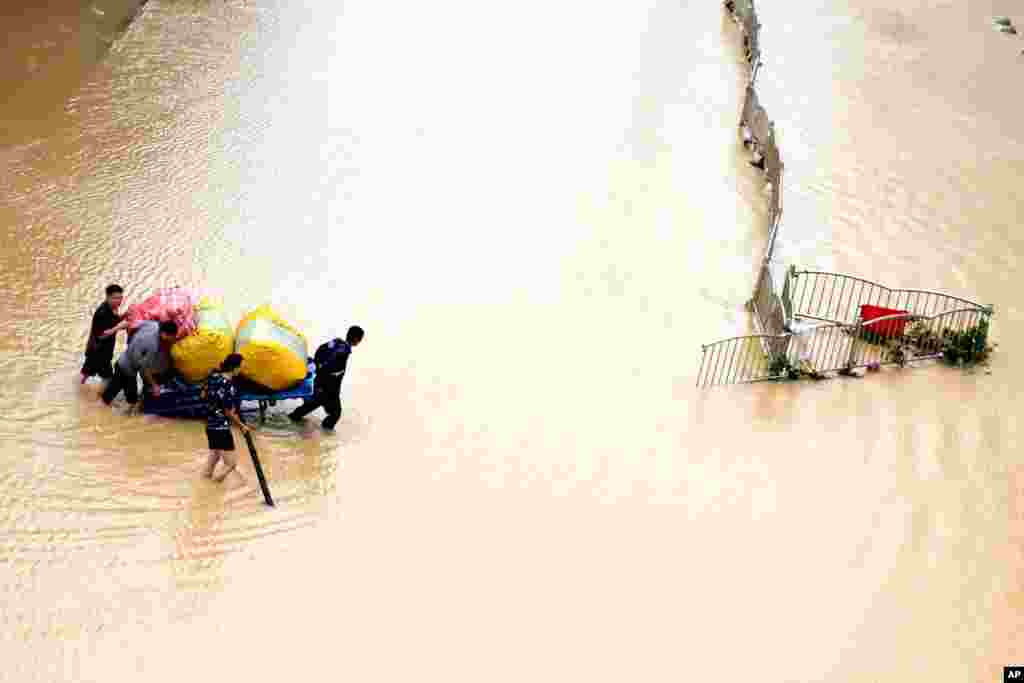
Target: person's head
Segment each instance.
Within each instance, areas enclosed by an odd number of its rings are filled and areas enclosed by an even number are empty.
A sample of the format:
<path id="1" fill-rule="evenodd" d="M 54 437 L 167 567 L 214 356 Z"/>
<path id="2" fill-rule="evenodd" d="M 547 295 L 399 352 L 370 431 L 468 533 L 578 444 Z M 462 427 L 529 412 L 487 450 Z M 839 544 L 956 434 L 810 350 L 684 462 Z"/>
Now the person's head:
<path id="1" fill-rule="evenodd" d="M 232 353 L 225 358 L 220 367 L 220 371 L 227 374 L 236 375 L 240 370 L 243 362 L 243 358 L 240 354 Z"/>
<path id="2" fill-rule="evenodd" d="M 353 347 L 357 346 L 364 338 L 364 330 L 358 326 L 351 326 L 346 333 L 346 342 Z"/>
<path id="3" fill-rule="evenodd" d="M 170 345 L 176 340 L 178 329 L 177 324 L 173 321 L 162 321 L 159 325 L 159 334 L 161 342 L 166 345 Z"/>
<path id="4" fill-rule="evenodd" d="M 112 309 L 116 311 L 121 305 L 124 299 L 122 287 L 116 284 L 111 284 L 106 289 L 106 298 L 107 302 Z"/>

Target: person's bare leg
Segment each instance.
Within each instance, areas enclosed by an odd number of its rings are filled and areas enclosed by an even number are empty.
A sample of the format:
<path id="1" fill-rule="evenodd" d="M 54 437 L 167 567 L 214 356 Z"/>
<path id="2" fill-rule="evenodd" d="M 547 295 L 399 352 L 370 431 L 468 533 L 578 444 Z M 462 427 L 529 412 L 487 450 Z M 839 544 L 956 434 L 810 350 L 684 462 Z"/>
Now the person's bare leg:
<path id="1" fill-rule="evenodd" d="M 230 472 L 237 472 L 237 459 L 235 453 L 232 451 L 221 451 L 221 458 L 228 467 L 221 474 L 214 478 L 214 481 L 222 483 Z M 239 473 L 237 474 L 244 480 L 246 479 Z"/>
<path id="2" fill-rule="evenodd" d="M 208 457 L 207 463 L 202 472 L 203 477 L 208 478 L 212 478 L 214 470 L 218 461 L 221 457 L 220 452 L 212 449 Z"/>

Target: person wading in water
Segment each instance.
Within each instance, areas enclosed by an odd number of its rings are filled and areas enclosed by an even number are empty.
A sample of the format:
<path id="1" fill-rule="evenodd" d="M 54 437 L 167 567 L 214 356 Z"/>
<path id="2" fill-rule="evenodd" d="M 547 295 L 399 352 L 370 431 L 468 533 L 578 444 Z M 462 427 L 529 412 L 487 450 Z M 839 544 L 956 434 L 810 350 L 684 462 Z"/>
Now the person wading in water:
<path id="1" fill-rule="evenodd" d="M 321 425 L 325 430 L 333 430 L 342 413 L 340 394 L 341 385 L 347 366 L 348 359 L 353 349 L 363 340 L 364 332 L 360 326 L 352 326 L 347 331 L 345 340 L 338 338 L 321 345 L 314 356 L 316 371 L 314 383 L 314 395 L 289 415 L 291 420 L 297 422 L 318 408 L 323 406 L 327 414 Z"/>
<path id="2" fill-rule="evenodd" d="M 250 430 L 239 417 L 240 394 L 234 380 L 240 369 L 243 359 L 240 354 L 231 354 L 223 362 L 219 370 L 212 373 L 208 378 L 203 390 L 203 395 L 207 403 L 208 413 L 206 432 L 210 452 L 206 465 L 203 470 L 203 476 L 221 482 L 233 471 L 237 470 L 237 461 L 233 436 L 231 430 L 232 422 L 244 433 Z M 223 461 L 227 468 L 218 477 L 212 477 L 218 461 Z M 244 476 L 237 473 L 244 480 Z"/>
<path id="3" fill-rule="evenodd" d="M 172 366 L 169 350 L 176 339 L 177 325 L 172 321 L 157 322 L 147 321 L 141 325 L 136 333 L 131 337 L 126 350 L 122 353 L 114 367 L 113 377 L 101 394 L 102 401 L 109 405 L 120 392 L 124 391 L 127 402 L 134 406 L 138 400 L 138 374 L 142 374 L 145 387 L 154 397 L 158 397 L 161 391 L 159 383 L 160 377 L 169 372 Z"/>
<path id="4" fill-rule="evenodd" d="M 122 317 L 117 313 L 124 300 L 123 287 L 113 284 L 106 288 L 106 299 L 95 311 L 92 320 L 89 339 L 85 351 L 85 359 L 80 374 L 81 384 L 85 383 L 89 377 L 98 376 L 104 380 L 110 380 L 113 376 L 113 357 L 116 341 L 116 334 L 122 327 Z"/>

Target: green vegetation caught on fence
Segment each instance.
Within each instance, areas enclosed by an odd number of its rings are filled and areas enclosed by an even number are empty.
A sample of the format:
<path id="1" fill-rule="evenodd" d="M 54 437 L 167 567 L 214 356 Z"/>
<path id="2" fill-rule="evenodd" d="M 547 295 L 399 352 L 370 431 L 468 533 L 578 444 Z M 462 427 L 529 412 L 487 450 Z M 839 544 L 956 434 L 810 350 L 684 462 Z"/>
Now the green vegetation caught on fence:
<path id="1" fill-rule="evenodd" d="M 947 327 L 937 334 L 926 325 L 919 323 L 910 326 L 903 338 L 904 342 L 919 348 L 931 347 L 940 349 L 942 359 L 949 365 L 959 367 L 971 367 L 988 363 L 995 346 L 988 343 L 989 319 L 983 318 L 975 325 L 961 330 L 957 330 Z"/>

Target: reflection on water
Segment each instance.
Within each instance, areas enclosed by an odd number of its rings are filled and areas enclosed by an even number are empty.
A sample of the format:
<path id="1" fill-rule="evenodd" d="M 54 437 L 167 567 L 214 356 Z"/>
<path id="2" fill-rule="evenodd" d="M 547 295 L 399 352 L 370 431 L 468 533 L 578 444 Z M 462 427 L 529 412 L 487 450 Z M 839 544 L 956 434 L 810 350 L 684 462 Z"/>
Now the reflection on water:
<path id="1" fill-rule="evenodd" d="M 153 1 L 77 89 L 55 79 L 38 88 L 65 104 L 41 125 L 6 116 L 0 196 L 0 440 L 0 552 L 5 678 L 16 681 L 171 679 L 186 657 L 208 675 L 416 680 L 426 674 L 451 680 L 715 680 L 729 661 L 757 662 L 764 680 L 984 680 L 1022 655 L 1011 635 L 1020 624 L 1019 473 L 1012 351 L 1021 332 L 1011 281 L 1021 244 L 1010 230 L 1023 207 L 1015 187 L 1024 159 L 1010 123 L 1020 96 L 1004 87 L 1013 72 L 990 30 L 964 29 L 968 3 L 894 13 L 860 5 L 800 12 L 763 2 L 766 104 L 777 121 L 788 172 L 782 260 L 854 272 L 894 284 L 947 289 L 995 304 L 999 353 L 990 376 L 930 368 L 820 384 L 692 389 L 700 342 L 745 331 L 743 307 L 764 242 L 764 200 L 735 136 L 743 73 L 735 29 L 716 3 L 562 4 L 190 2 Z M 344 417 L 335 436 L 273 416 L 257 439 L 278 508 L 263 507 L 248 463 L 248 485 L 221 487 L 198 478 L 204 444 L 201 424 L 111 413 L 74 380 L 88 314 L 110 280 L 123 282 L 136 302 L 155 287 L 179 283 L 222 295 L 232 315 L 269 300 L 318 341 L 357 321 L 369 331 L 346 380 Z"/>

